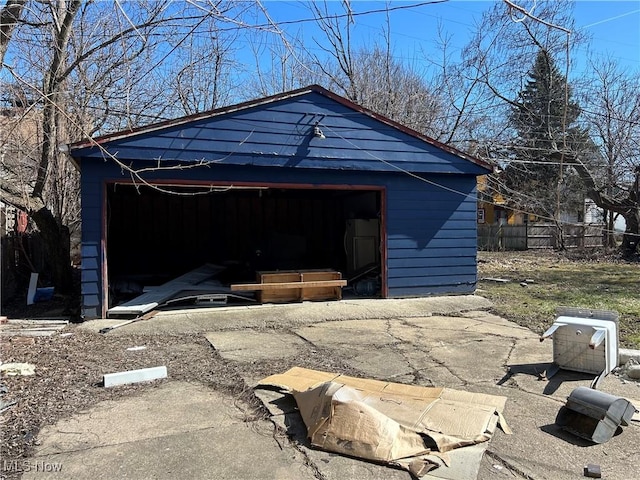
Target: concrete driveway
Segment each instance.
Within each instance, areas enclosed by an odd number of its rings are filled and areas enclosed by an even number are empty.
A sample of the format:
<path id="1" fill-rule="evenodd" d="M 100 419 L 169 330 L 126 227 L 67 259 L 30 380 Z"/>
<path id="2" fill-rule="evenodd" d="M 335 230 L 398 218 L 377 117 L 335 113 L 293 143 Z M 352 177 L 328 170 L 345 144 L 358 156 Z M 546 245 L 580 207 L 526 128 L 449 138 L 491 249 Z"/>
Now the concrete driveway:
<path id="1" fill-rule="evenodd" d="M 193 333 L 205 335 L 226 361 L 234 363 L 240 371 L 256 362 L 272 364 L 276 374 L 279 361 L 319 352 L 336 358 L 365 377 L 428 386 L 441 386 L 508 397 L 504 416 L 514 432 L 511 436 L 497 430 L 480 462 L 458 473 L 456 478 L 479 478 L 582 479 L 586 464 L 599 464 L 604 479 L 640 479 L 640 426 L 634 421 L 605 444 L 593 445 L 560 431 L 553 422 L 559 409 L 576 386 L 588 386 L 593 376 L 562 371 L 548 381 L 541 376 L 552 360 L 552 342 L 540 343 L 537 334 L 489 313 L 490 303 L 480 296 L 461 296 L 400 300 L 362 300 L 169 311 L 113 330 L 106 335 Z M 283 424 L 288 434 L 273 426 L 279 419 L 250 415 L 251 409 L 236 397 L 202 385 L 173 381 L 170 376 L 158 388 L 150 389 L 133 398 L 104 402 L 41 431 L 36 455 L 31 458 L 24 479 L 66 478 L 83 479 L 176 479 L 410 479 L 406 472 L 309 448 L 304 439 L 304 426 L 288 417 Z M 628 398 L 640 407 L 640 385 L 611 375 L 601 383 L 600 390 Z M 81 328 L 96 330 L 121 323 L 111 319 L 84 323 Z M 245 383 L 250 388 L 258 381 L 246 368 Z"/>

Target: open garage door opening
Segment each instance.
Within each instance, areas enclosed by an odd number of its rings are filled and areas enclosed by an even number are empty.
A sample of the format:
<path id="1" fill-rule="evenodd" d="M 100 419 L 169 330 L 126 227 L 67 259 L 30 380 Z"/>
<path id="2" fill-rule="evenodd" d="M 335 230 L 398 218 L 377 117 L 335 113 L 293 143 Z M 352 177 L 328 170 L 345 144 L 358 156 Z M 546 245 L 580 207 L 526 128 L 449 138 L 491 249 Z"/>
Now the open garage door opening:
<path id="1" fill-rule="evenodd" d="M 106 243 L 109 308 L 141 294 L 143 287 L 161 285 L 203 265 L 213 265 L 217 268 L 216 278 L 224 288 L 237 283 L 255 282 L 259 272 L 325 270 L 339 271 L 348 282 L 344 295 L 380 296 L 383 291 L 382 212 L 382 190 L 371 189 L 287 188 L 276 186 L 163 186 L 156 188 L 126 184 L 111 184 L 107 186 L 106 225 Z"/>

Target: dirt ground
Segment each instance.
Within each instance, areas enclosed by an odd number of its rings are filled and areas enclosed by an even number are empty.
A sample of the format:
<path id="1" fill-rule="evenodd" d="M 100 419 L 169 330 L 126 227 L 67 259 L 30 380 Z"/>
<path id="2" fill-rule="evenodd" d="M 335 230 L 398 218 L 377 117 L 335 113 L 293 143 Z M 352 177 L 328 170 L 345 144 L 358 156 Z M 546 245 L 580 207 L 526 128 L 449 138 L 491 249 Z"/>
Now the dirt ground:
<path id="1" fill-rule="evenodd" d="M 234 394 L 239 400 L 250 406 L 250 415 L 264 415 L 263 407 L 244 382 L 233 365 L 223 360 L 202 335 L 170 335 L 152 336 L 99 334 L 90 332 L 71 324 L 56 335 L 45 337 L 13 337 L 13 341 L 2 340 L 1 356 L 3 363 L 18 362 L 32 363 L 37 366 L 35 376 L 3 376 L 0 383 L 7 391 L 0 398 L 5 403 L 17 402 L 0 415 L 0 458 L 7 463 L 16 462 L 18 466 L 29 456 L 41 428 L 89 407 L 101 401 L 135 394 L 144 389 L 157 388 L 157 383 L 131 385 L 110 389 L 101 386 L 102 374 L 146 367 L 151 364 L 166 365 L 171 374 L 171 379 L 200 383 L 215 389 Z M 279 365 L 257 363 L 251 366 L 253 377 L 269 376 L 275 370 L 284 371 L 296 365 L 323 370 L 337 370 L 354 374 L 359 373 L 343 364 L 336 364 L 331 356 L 309 351 Z M 139 352 L 126 350 L 137 345 L 145 345 L 144 358 Z M 7 479 L 18 478 L 14 472 L 4 472 Z"/>

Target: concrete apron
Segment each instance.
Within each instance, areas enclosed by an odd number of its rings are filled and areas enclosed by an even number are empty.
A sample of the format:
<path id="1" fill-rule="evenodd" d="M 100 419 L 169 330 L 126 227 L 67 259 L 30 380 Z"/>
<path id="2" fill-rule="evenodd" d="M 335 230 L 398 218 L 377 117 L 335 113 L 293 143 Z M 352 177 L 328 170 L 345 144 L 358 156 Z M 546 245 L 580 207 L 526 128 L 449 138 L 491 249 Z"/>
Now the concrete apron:
<path id="1" fill-rule="evenodd" d="M 598 464 L 607 479 L 640 478 L 640 456 L 636 454 L 640 439 L 640 427 L 634 422 L 604 445 L 587 445 L 554 426 L 555 415 L 576 386 L 588 386 L 593 376 L 561 371 L 548 382 L 541 376 L 552 360 L 551 342 L 540 342 L 533 332 L 478 309 L 487 308 L 486 300 L 471 296 L 434 300 L 429 309 L 427 303 L 394 301 L 339 306 L 340 302 L 269 307 L 252 308 L 250 312 L 210 313 L 191 311 L 185 317 L 173 312 L 115 330 L 108 334 L 175 332 L 179 330 L 204 333 L 223 357 L 239 365 L 275 361 L 320 347 L 367 377 L 430 386 L 441 386 L 508 397 L 505 416 L 515 434 L 508 436 L 497 430 L 479 464 L 473 458 L 471 467 L 455 478 L 500 478 L 573 479 L 582 477 L 584 465 Z M 280 434 L 269 421 L 254 418 L 243 422 L 243 409 L 234 398 L 201 386 L 174 381 L 169 380 L 134 397 L 100 404 L 90 410 L 42 430 L 39 439 L 41 444 L 30 461 L 36 466 L 22 478 L 223 478 L 410 479 L 406 472 L 308 448 L 303 424 L 292 420 L 292 405 L 271 419 L 294 437 L 290 440 Z M 631 399 L 638 408 L 639 385 L 610 376 L 600 384 L 603 391 Z M 59 473 L 34 470 L 57 462 L 64 468 Z M 245 376 L 246 385 L 253 386 L 258 379 Z M 90 323 L 83 328 L 103 328 Z"/>
<path id="2" fill-rule="evenodd" d="M 231 397 L 202 386 L 177 381 L 163 383 L 135 397 L 114 401 L 105 401 L 90 409 L 42 430 L 39 436 L 41 443 L 35 456 L 29 459 L 30 470 L 23 475 L 23 479 L 41 479 L 46 478 L 108 480 L 119 478 L 136 479 L 225 479 L 245 478 L 314 479 L 313 470 L 306 463 L 304 456 L 294 448 L 281 448 L 284 438 L 279 444 L 273 436 L 273 425 L 266 419 L 247 421 L 244 409 Z"/>

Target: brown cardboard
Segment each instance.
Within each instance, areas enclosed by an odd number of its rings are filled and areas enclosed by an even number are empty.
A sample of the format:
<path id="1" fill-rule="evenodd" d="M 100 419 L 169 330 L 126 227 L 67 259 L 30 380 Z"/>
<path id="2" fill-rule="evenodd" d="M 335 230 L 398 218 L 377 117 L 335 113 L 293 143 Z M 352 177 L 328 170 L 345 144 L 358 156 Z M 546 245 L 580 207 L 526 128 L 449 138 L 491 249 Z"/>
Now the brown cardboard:
<path id="1" fill-rule="evenodd" d="M 268 377 L 259 382 L 258 386 L 275 386 L 293 394 L 307 429 L 311 444 L 323 449 L 370 460 L 398 465 L 419 476 L 447 461 L 446 452 L 456 448 L 488 441 L 499 423 L 506 432 L 511 433 L 501 415 L 507 397 L 471 393 L 446 388 L 424 387 L 351 377 L 338 374 L 295 367 L 284 373 Z"/>

